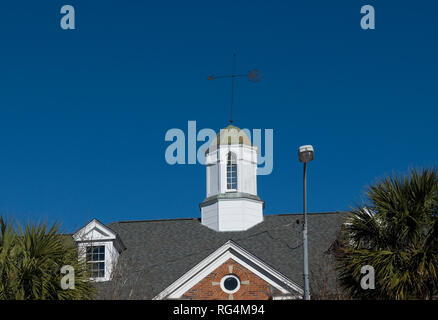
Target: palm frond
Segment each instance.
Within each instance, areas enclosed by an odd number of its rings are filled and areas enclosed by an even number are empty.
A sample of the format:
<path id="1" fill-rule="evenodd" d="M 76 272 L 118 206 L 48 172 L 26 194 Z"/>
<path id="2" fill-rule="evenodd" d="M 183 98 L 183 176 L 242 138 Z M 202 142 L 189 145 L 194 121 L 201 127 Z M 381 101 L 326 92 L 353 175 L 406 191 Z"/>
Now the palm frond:
<path id="1" fill-rule="evenodd" d="M 430 298 L 438 293 L 438 178 L 436 169 L 426 169 L 418 170 L 412 169 L 409 175 L 400 177 L 394 176 L 380 180 L 374 185 L 369 187 L 366 193 L 368 199 L 366 204 L 354 208 L 342 231 L 342 237 L 335 251 L 341 281 L 344 287 L 355 297 L 369 299 L 395 299 Z M 376 290 L 363 290 L 360 285 L 361 274 L 359 269 L 365 265 L 371 265 L 375 270 Z"/>

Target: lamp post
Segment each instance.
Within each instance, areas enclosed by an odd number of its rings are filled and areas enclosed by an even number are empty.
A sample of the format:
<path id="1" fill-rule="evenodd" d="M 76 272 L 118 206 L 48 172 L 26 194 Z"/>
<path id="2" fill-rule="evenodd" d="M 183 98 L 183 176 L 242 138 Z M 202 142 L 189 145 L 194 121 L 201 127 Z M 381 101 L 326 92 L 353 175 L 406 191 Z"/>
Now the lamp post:
<path id="1" fill-rule="evenodd" d="M 304 166 L 303 177 L 303 267 L 304 289 L 304 300 L 310 300 L 309 283 L 308 258 L 308 252 L 307 229 L 307 204 L 306 181 L 306 176 L 307 162 L 313 161 L 314 155 L 314 148 L 310 145 L 306 145 L 299 147 L 298 154 L 299 161 L 303 162 Z"/>

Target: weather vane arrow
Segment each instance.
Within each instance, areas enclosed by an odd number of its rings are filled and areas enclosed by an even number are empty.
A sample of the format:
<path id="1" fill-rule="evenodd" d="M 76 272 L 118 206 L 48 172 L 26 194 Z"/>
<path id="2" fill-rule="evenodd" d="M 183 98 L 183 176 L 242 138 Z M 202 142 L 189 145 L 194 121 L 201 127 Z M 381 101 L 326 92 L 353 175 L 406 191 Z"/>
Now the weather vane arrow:
<path id="1" fill-rule="evenodd" d="M 230 123 L 234 122 L 233 121 L 232 117 L 234 101 L 234 82 L 236 78 L 248 77 L 248 81 L 254 82 L 259 82 L 261 79 L 260 73 L 258 69 L 253 69 L 252 71 L 248 71 L 248 74 L 236 74 L 236 54 L 233 54 L 233 65 L 232 74 L 230 75 L 221 75 L 217 76 L 215 75 L 211 75 L 207 77 L 207 80 L 212 80 L 224 78 L 231 78 L 232 80 L 231 104 L 230 111 Z"/>

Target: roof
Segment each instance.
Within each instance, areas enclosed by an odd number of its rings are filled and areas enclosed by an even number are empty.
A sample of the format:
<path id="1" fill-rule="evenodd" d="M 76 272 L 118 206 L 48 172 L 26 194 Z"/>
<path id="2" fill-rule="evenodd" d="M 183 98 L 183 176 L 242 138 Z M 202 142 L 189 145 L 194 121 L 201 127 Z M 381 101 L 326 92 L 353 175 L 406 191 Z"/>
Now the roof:
<path id="1" fill-rule="evenodd" d="M 118 264 L 117 280 L 96 284 L 100 289 L 98 298 L 103 299 L 115 298 L 120 299 L 151 299 L 171 284 L 230 239 L 299 285 L 303 286 L 302 271 L 302 214 L 297 214 L 264 215 L 264 221 L 246 231 L 232 232 L 217 232 L 208 228 L 200 223 L 200 219 L 195 218 L 181 219 L 134 221 L 124 221 L 112 223 L 107 225 L 120 236 L 127 249 L 121 253 Z M 336 234 L 344 220 L 346 213 L 336 212 L 332 213 L 318 213 L 308 214 L 309 261 L 311 281 L 317 279 L 311 275 L 318 273 L 322 267 L 326 267 L 326 252 L 335 239 Z M 325 281 L 335 281 L 335 272 L 328 275 L 324 273 Z M 328 268 L 334 268 L 331 263 Z"/>
<path id="2" fill-rule="evenodd" d="M 256 195 L 251 194 L 242 192 L 228 192 L 224 193 L 221 193 L 205 198 L 202 203 L 198 204 L 201 209 L 202 207 L 210 205 L 216 202 L 221 199 L 236 199 L 236 198 L 240 199 L 244 198 L 256 201 L 263 202 L 263 208 L 264 206 L 264 201 L 263 201 Z"/>

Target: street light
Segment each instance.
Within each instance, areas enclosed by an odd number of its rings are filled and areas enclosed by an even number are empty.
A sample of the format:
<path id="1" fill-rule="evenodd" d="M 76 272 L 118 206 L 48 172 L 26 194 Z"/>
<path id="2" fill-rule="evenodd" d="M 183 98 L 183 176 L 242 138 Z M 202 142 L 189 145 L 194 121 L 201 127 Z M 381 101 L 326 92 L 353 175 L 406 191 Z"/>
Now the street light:
<path id="1" fill-rule="evenodd" d="M 313 161 L 314 155 L 314 148 L 310 145 L 306 145 L 299 147 L 298 154 L 299 161 L 304 163 L 303 180 L 303 242 L 303 264 L 304 292 L 304 300 L 310 300 L 309 285 L 308 257 L 308 252 L 307 229 L 307 217 L 306 208 L 307 204 L 306 183 L 306 172 L 307 162 Z"/>

